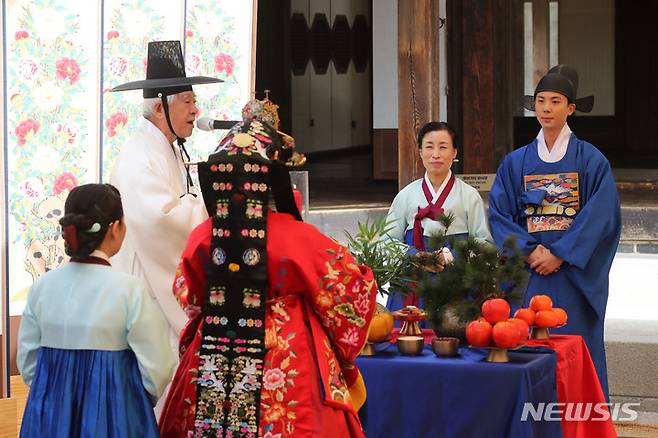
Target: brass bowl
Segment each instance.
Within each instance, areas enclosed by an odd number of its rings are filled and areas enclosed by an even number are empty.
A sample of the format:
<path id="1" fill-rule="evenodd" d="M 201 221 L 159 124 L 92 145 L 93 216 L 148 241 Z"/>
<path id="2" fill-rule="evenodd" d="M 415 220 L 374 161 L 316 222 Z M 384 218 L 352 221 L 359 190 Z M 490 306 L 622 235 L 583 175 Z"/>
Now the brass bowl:
<path id="1" fill-rule="evenodd" d="M 452 357 L 456 356 L 459 344 L 459 339 L 452 337 L 440 337 L 432 340 L 432 348 L 434 352 L 437 356 L 444 357 Z"/>
<path id="2" fill-rule="evenodd" d="M 397 346 L 400 353 L 404 355 L 417 355 L 421 353 L 423 349 L 424 342 L 424 338 L 419 336 L 402 336 L 397 339 Z"/>

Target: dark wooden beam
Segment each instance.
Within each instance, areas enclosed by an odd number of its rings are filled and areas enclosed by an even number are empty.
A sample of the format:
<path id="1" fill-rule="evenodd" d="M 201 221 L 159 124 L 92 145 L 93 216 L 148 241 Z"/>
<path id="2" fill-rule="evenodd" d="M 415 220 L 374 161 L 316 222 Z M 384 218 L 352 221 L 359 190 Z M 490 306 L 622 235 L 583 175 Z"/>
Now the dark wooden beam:
<path id="1" fill-rule="evenodd" d="M 462 45 L 463 64 L 462 81 L 463 121 L 462 128 L 464 165 L 462 170 L 466 173 L 492 173 L 495 168 L 493 161 L 494 129 L 494 16 L 494 0 L 463 0 Z M 496 86 L 505 86 L 504 83 Z"/>
<path id="2" fill-rule="evenodd" d="M 257 12 L 257 27 L 256 74 L 255 87 L 256 97 L 262 100 L 265 96 L 265 90 L 270 90 L 269 95 L 273 102 L 279 105 L 280 129 L 284 132 L 291 132 L 292 126 L 291 58 L 290 21 L 290 0 L 259 0 Z"/>
<path id="3" fill-rule="evenodd" d="M 463 66 L 462 40 L 463 30 L 463 7 L 462 0 L 447 0 L 446 6 L 447 10 L 446 14 L 447 16 L 446 26 L 447 35 L 447 82 L 448 86 L 447 93 L 447 121 L 457 132 L 461 143 L 463 128 L 462 76 Z M 459 147 L 458 154 L 459 161 L 453 165 L 453 171 L 463 174 L 464 152 L 463 147 Z"/>
<path id="4" fill-rule="evenodd" d="M 493 161 L 493 171 L 507 154 L 514 149 L 514 116 L 523 115 L 522 98 L 524 93 L 523 10 L 523 2 L 512 0 L 494 0 L 493 43 L 493 54 L 495 60 L 494 77 L 494 110 L 493 114 L 494 122 Z"/>
<path id="5" fill-rule="evenodd" d="M 532 0 L 533 46 L 534 84 L 537 84 L 542 77 L 548 72 L 549 66 L 549 0 Z"/>
<path id="6" fill-rule="evenodd" d="M 439 8 L 438 1 L 430 0 L 398 0 L 398 146 L 398 183 L 400 188 L 422 176 L 424 170 L 416 147 L 416 135 L 421 126 L 429 121 L 438 120 L 439 116 L 439 48 L 438 44 L 439 22 Z"/>

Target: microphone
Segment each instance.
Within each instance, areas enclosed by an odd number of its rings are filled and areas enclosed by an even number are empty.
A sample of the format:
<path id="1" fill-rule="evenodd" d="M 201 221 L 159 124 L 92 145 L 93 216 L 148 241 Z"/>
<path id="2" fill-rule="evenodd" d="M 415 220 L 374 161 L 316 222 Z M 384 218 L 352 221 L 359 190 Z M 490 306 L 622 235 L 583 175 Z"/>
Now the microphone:
<path id="1" fill-rule="evenodd" d="M 202 117 L 197 120 L 196 123 L 197 128 L 204 131 L 210 131 L 220 129 L 226 130 L 232 128 L 238 121 L 232 121 L 216 120 L 206 117 Z"/>

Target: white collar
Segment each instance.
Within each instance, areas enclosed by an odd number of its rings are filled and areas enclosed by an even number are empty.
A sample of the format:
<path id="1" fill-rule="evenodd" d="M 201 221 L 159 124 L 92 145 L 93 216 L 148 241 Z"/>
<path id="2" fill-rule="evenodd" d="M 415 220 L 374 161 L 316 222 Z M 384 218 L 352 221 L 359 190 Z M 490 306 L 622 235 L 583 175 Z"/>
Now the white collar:
<path id="1" fill-rule="evenodd" d="M 424 178 L 432 196 L 432 204 L 434 204 L 438 199 L 440 195 L 443 191 L 451 177 L 452 173 L 450 168 L 444 180 L 441 185 L 437 191 L 435 191 L 432 184 L 427 172 L 425 173 Z"/>
<path id="2" fill-rule="evenodd" d="M 148 119 L 142 116 L 141 130 L 142 129 L 157 142 L 161 143 L 165 147 L 158 151 L 167 155 L 173 151 L 176 163 L 183 175 L 185 175 L 185 161 L 182 156 L 182 152 L 179 147 L 175 146 L 173 142 L 170 143 L 162 131 Z"/>
<path id="3" fill-rule="evenodd" d="M 169 142 L 163 132 L 155 125 L 149 120 L 145 117 L 142 117 L 142 128 L 149 134 L 164 144 L 173 145 L 173 142 Z"/>
<path id="4" fill-rule="evenodd" d="M 552 163 L 560 161 L 566 154 L 570 138 L 572 132 L 567 124 L 565 123 L 554 144 L 550 152 L 546 145 L 544 133 L 542 128 L 537 136 L 538 154 L 541 160 L 548 163 Z"/>
<path id="5" fill-rule="evenodd" d="M 107 254 L 104 252 L 100 250 L 96 249 L 89 255 L 91 256 L 100 258 L 109 262 L 110 260 Z"/>

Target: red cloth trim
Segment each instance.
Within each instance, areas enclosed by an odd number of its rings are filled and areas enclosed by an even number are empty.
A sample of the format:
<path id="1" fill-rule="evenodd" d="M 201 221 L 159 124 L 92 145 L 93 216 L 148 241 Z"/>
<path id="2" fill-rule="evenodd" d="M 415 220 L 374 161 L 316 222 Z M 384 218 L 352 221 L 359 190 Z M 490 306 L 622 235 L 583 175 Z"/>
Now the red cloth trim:
<path id="1" fill-rule="evenodd" d="M 90 264 L 96 264 L 100 265 L 111 266 L 110 262 L 102 258 L 94 256 L 87 256 L 89 257 L 81 258 L 72 258 L 71 260 L 72 262 Z"/>
<path id="2" fill-rule="evenodd" d="M 434 220 L 438 217 L 445 213 L 442 207 L 446 199 L 453 187 L 456 179 L 453 173 L 435 203 L 432 203 L 432 196 L 428 186 L 424 177 L 421 185 L 425 196 L 428 202 L 428 206 L 423 208 L 419 207 L 414 220 L 413 235 L 413 243 L 417 250 L 424 251 L 425 249 L 423 238 L 423 229 L 421 224 L 421 220 L 428 217 Z"/>
<path id="3" fill-rule="evenodd" d="M 77 235 L 77 227 L 71 224 L 63 227 L 63 237 L 65 242 L 68 246 L 71 252 L 73 253 L 77 252 L 78 248 Z"/>
<path id="4" fill-rule="evenodd" d="M 555 350 L 557 358 L 556 376 L 558 401 L 562 403 L 607 403 L 605 398 L 597 374 L 586 345 L 581 336 L 573 335 L 552 335 L 546 340 L 529 340 L 527 346 L 536 346 L 547 347 Z M 600 438 L 617 437 L 612 418 L 605 421 L 567 421 L 563 416 L 561 424 L 564 438 L 586 438 L 595 437 Z M 601 418 L 600 414 L 592 410 L 591 418 Z"/>
<path id="5" fill-rule="evenodd" d="M 425 247 L 423 237 L 423 229 L 421 223 L 422 219 L 428 217 L 434 220 L 445 213 L 442 207 L 446 199 L 453 187 L 456 179 L 453 173 L 435 203 L 432 203 L 432 194 L 424 177 L 421 186 L 429 206 L 424 208 L 418 207 L 417 213 L 414 219 L 413 234 L 413 243 L 415 248 L 420 251 L 425 251 Z M 409 305 L 418 306 L 419 300 L 415 293 L 410 291 L 406 296 L 403 302 L 404 307 Z"/>

